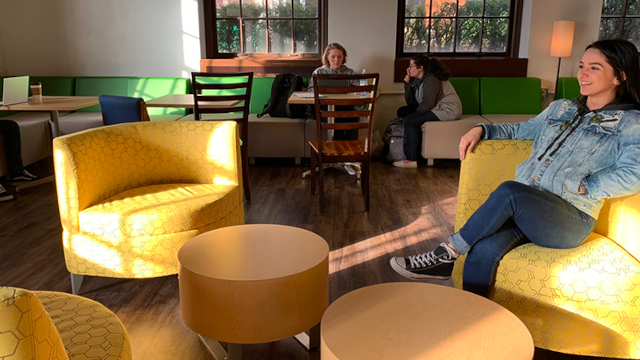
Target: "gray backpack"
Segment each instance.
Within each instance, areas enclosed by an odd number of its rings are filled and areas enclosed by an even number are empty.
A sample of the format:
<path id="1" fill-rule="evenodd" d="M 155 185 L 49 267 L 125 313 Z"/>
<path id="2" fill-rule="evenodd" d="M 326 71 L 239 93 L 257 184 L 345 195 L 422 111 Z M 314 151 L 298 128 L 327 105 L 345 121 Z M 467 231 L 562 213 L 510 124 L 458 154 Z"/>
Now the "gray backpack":
<path id="1" fill-rule="evenodd" d="M 406 159 L 404 152 L 404 144 L 405 140 L 404 127 L 404 118 L 397 118 L 390 121 L 383 135 L 384 148 L 383 153 L 387 153 L 386 158 L 387 160 L 392 162 L 399 161 Z"/>

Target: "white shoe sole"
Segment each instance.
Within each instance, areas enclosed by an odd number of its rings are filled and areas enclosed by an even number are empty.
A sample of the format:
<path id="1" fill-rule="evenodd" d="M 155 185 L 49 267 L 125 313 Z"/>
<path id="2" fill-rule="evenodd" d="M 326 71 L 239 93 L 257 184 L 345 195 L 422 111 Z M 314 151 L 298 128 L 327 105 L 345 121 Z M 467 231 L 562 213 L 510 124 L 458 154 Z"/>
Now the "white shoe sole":
<path id="1" fill-rule="evenodd" d="M 442 276 L 426 275 L 416 274 L 409 271 L 402 267 L 395 261 L 395 257 L 390 259 L 390 264 L 392 269 L 402 276 L 413 280 L 428 279 L 446 280 L 450 278 L 450 276 Z"/>

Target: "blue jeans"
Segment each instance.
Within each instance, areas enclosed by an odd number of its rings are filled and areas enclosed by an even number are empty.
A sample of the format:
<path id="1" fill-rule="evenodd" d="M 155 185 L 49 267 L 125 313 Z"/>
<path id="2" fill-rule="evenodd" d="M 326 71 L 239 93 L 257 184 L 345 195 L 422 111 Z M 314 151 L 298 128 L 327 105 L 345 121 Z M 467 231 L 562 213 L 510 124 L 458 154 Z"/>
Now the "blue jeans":
<path id="1" fill-rule="evenodd" d="M 414 113 L 406 116 L 404 120 L 405 140 L 404 150 L 406 159 L 410 161 L 417 161 L 417 157 L 420 152 L 420 146 L 422 138 L 422 132 L 421 128 L 424 123 L 430 121 L 439 121 L 438 117 L 430 111 L 423 113 Z M 397 112 L 400 113 L 400 108 Z"/>
<path id="2" fill-rule="evenodd" d="M 495 279 L 496 270 L 501 259 L 507 252 L 520 245 L 529 242 L 548 248 L 566 249 L 579 246 L 593 230 L 596 220 L 554 194 L 513 181 L 506 181 L 499 186 L 468 220 L 458 233 L 451 235 L 449 240 L 455 249 L 462 254 L 468 252 L 463 272 L 463 289 L 487 297 Z"/>

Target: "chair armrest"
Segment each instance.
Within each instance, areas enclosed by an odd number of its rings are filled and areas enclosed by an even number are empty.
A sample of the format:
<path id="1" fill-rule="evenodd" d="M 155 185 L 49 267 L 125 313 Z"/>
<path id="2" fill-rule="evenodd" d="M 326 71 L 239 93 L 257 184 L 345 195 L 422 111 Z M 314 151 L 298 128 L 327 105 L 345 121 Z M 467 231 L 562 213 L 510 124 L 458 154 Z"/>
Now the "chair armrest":
<path id="1" fill-rule="evenodd" d="M 461 165 L 455 226 L 455 231 L 459 230 L 480 205 L 484 203 L 492 191 L 503 182 L 514 179 L 516 166 L 528 157 L 531 152 L 533 141 L 511 140 L 486 140 L 480 142 L 471 154 L 467 156 Z"/>

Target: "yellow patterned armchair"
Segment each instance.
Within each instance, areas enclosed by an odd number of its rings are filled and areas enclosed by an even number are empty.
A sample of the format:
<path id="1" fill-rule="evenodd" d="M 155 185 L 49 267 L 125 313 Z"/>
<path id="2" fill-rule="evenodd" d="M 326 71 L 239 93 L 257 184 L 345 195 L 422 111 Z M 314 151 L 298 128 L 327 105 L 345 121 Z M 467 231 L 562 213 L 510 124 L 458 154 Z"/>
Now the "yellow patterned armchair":
<path id="1" fill-rule="evenodd" d="M 71 275 L 73 293 L 77 294 L 84 275 L 124 278 L 147 278 L 176 274 L 178 270 L 177 254 L 181 246 L 195 235 L 218 228 L 245 223 L 242 196 L 240 145 L 236 122 L 180 122 L 129 123 L 92 129 L 54 139 L 54 159 L 59 208 L 63 231 L 63 243 L 66 265 Z"/>
<path id="2" fill-rule="evenodd" d="M 64 293 L 44 291 L 29 291 L 17 288 L 0 287 L 0 360 L 80 360 L 91 359 L 114 360 L 131 360 L 131 351 L 128 334 L 117 316 L 101 304 L 86 298 Z"/>
<path id="3" fill-rule="evenodd" d="M 632 196 L 607 200 L 600 214 L 594 231 L 583 244 L 573 249 L 549 249 L 530 244 L 523 245 L 506 254 L 498 267 L 495 284 L 489 298 L 515 313 L 530 330 L 536 347 L 569 354 L 630 359 L 640 358 L 640 261 L 640 204 L 640 193 Z M 489 140 L 481 142 L 473 153 L 462 163 L 455 226 L 457 231 L 500 183 L 514 178 L 516 165 L 528 157 L 533 143 L 526 141 Z M 453 278 L 456 287 L 461 288 L 464 259 L 455 263 Z"/>

